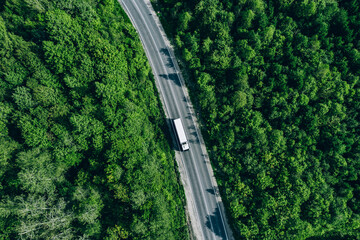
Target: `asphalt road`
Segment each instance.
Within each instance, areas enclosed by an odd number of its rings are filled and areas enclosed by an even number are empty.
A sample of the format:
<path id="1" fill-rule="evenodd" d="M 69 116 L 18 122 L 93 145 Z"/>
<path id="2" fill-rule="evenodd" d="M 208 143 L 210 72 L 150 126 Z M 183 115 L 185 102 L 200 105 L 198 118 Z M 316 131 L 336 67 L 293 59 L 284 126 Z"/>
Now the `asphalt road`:
<path id="1" fill-rule="evenodd" d="M 196 238 L 203 239 L 232 239 L 231 234 L 226 222 L 220 197 L 216 191 L 217 187 L 214 181 L 213 174 L 203 148 L 200 143 L 200 139 L 199 130 L 195 126 L 190 103 L 184 91 L 184 87 L 180 78 L 180 71 L 169 50 L 161 33 L 159 23 L 155 21 L 154 13 L 149 6 L 149 2 L 144 0 L 119 0 L 135 27 L 139 34 L 154 74 L 167 117 L 171 119 L 180 117 L 182 120 L 188 140 L 189 140 L 190 150 L 185 152 L 180 152 L 181 161 L 184 167 L 189 184 L 189 188 L 194 202 L 193 212 L 191 222 L 200 228 Z"/>

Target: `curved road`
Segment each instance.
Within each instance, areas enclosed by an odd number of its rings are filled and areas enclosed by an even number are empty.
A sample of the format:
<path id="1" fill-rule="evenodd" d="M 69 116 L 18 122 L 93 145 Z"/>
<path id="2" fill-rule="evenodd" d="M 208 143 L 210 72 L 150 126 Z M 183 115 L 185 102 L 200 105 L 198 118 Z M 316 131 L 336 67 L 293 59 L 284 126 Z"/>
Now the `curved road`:
<path id="1" fill-rule="evenodd" d="M 223 205 L 217 190 L 217 186 L 200 132 L 196 124 L 196 120 L 191 105 L 180 71 L 177 64 L 174 60 L 174 55 L 168 44 L 160 23 L 149 1 L 147 0 L 119 0 L 139 34 L 154 74 L 159 93 L 168 119 L 181 118 L 185 129 L 186 134 L 189 140 L 190 150 L 185 152 L 177 152 L 178 161 L 183 169 L 181 176 L 185 189 L 190 218 L 194 234 L 197 239 L 233 239 L 231 232 L 226 221 Z"/>

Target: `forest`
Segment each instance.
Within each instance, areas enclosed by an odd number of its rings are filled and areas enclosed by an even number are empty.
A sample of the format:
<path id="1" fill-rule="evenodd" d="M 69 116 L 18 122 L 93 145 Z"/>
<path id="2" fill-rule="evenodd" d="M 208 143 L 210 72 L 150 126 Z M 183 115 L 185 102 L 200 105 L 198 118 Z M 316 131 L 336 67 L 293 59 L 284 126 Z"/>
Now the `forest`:
<path id="1" fill-rule="evenodd" d="M 307 239 L 311 240 L 334 239 L 360 239 L 360 81 L 360 0 L 157 0 L 152 0 L 180 59 L 192 100 L 197 109 L 202 125 L 202 129 L 220 190 L 234 234 L 237 239 Z"/>
<path id="2" fill-rule="evenodd" d="M 0 239 L 99 239 L 103 240 L 128 239 L 189 239 L 184 208 L 185 198 L 175 165 L 174 154 L 168 143 L 169 134 L 151 71 L 139 39 L 134 28 L 116 0 L 0 0 Z"/>

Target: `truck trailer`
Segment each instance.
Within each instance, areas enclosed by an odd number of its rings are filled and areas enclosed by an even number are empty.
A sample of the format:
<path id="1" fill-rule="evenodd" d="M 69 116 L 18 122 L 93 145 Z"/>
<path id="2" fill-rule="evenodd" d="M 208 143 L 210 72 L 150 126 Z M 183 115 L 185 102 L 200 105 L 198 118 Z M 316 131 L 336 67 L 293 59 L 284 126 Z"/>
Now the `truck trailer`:
<path id="1" fill-rule="evenodd" d="M 183 151 L 189 150 L 189 146 L 188 141 L 186 137 L 182 122 L 180 118 L 176 118 L 178 119 L 173 119 L 173 123 L 177 139 L 178 142 L 180 146 L 180 149 Z"/>

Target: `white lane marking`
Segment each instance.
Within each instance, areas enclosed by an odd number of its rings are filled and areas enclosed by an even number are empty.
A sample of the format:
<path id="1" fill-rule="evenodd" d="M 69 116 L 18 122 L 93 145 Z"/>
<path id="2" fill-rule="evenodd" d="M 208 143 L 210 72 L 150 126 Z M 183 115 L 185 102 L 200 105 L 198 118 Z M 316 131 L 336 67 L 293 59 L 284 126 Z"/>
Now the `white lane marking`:
<path id="1" fill-rule="evenodd" d="M 139 31 L 140 40 L 141 39 L 143 43 L 143 45 L 145 50 L 148 55 L 148 58 L 150 62 L 153 66 L 153 71 L 155 72 L 156 76 L 155 76 L 158 80 L 159 84 L 159 88 L 160 86 L 162 92 L 163 92 L 160 81 L 158 77 L 158 75 L 155 69 L 155 66 L 146 47 L 145 42 L 142 36 Z M 132 15 L 131 15 L 129 10 L 123 0 L 119 0 L 122 1 L 124 6 L 129 14 L 130 19 L 134 26 L 135 26 L 139 29 L 137 24 L 135 22 Z M 196 205 L 193 205 L 194 208 L 198 217 L 198 223 L 199 221 L 199 214 Z M 164 64 L 163 62 L 160 54 L 158 54 L 162 63 L 162 67 L 164 71 Z M 193 194 L 194 196 L 194 192 L 191 186 L 191 184 L 188 184 L 190 188 L 190 190 Z M 184 160 L 180 154 L 181 161 L 182 161 L 184 166 L 186 166 Z M 151 32 L 149 31 L 150 34 L 154 44 L 156 45 L 153 37 L 152 36 Z M 164 100 L 164 104 L 167 111 L 168 111 L 167 108 L 165 98 Z M 186 167 L 184 168 L 185 172 L 185 175 L 188 176 L 186 169 Z M 174 101 L 176 105 L 177 109 L 178 107 L 176 101 Z M 200 233 L 203 235 L 203 239 L 205 239 L 203 233 L 204 232 Z M 140 15 L 144 22 L 145 22 L 143 18 L 140 13 Z M 145 24 L 147 28 L 148 28 L 146 24 Z M 166 69 L 165 72 L 167 73 Z M 187 177 L 188 179 L 190 178 L 188 177 Z M 208 208 L 207 211 L 208 213 Z"/>
<path id="2" fill-rule="evenodd" d="M 186 95 L 183 88 L 183 84 L 180 78 L 181 77 L 181 70 L 176 68 L 178 68 L 177 62 L 175 65 L 174 57 L 176 59 L 174 55 L 173 57 L 173 52 L 170 51 L 168 46 L 163 38 L 162 39 L 168 51 L 171 56 L 170 58 L 174 66 L 175 72 L 175 73 L 179 79 L 179 80 L 181 87 L 182 90 L 185 97 L 186 102 L 187 106 L 188 107 L 191 114 L 191 118 L 194 124 L 196 133 L 199 140 L 199 143 L 201 151 L 204 157 L 203 159 L 206 161 L 205 154 L 201 145 L 200 139 L 200 135 L 198 132 L 198 128 L 196 127 L 191 108 L 186 97 Z M 225 233 L 227 239 L 229 239 L 225 223 L 224 222 L 222 214 L 222 209 L 221 209 L 217 200 L 217 198 L 215 198 L 216 200 L 216 204 L 219 210 L 220 216 L 223 226 Z M 215 194 L 217 191 L 214 187 L 213 179 L 212 178 L 208 169 L 208 175 L 209 173 L 210 181 L 211 183 Z M 208 168 L 208 164 L 206 162 L 207 167 Z M 163 35 L 161 34 L 160 34 L 161 36 Z"/>
<path id="3" fill-rule="evenodd" d="M 200 138 L 199 135 L 198 130 L 195 125 L 195 122 L 192 115 L 191 109 L 188 102 L 186 97 L 185 98 L 187 106 L 189 109 L 192 121 L 195 127 L 196 133 L 199 140 L 200 150 L 201 148 L 201 152 L 205 157 L 205 155 L 201 146 Z M 215 198 L 216 206 L 218 207 L 220 215 L 220 218 L 222 222 L 226 237 L 228 240 L 228 237 L 226 229 L 221 212 L 221 209 L 219 205 L 215 194 Z M 179 80 L 181 88 L 183 92 L 184 96 L 186 96 L 184 92 L 183 90 L 183 86 L 180 79 L 179 73 L 178 73 L 174 63 L 173 58 L 174 57 L 170 56 L 170 60 L 171 60 L 174 66 L 175 73 L 177 76 Z M 209 214 L 208 206 L 207 202 L 204 197 L 203 192 L 205 192 L 201 183 L 200 185 L 201 191 L 202 189 L 201 195 L 205 203 L 206 210 Z M 140 14 L 140 15 L 146 26 L 150 34 L 153 41 L 155 41 L 151 32 L 146 22 L 141 13 Z M 163 40 L 165 46 L 170 55 L 171 55 L 171 53 L 167 45 L 164 40 L 160 30 L 160 35 L 162 40 Z M 211 215 L 209 215 L 209 220 L 211 227 L 212 231 L 214 232 L 213 224 L 211 220 Z M 214 192 L 216 192 L 216 190 L 213 185 L 214 185 L 210 175 L 210 181 L 212 185 Z M 136 2 L 135 0 L 136 9 L 140 12 L 140 10 Z M 190 151 L 190 155 L 191 154 L 193 159 L 195 159 L 192 151 Z M 197 168 L 197 164 L 195 163 L 196 172 L 199 172 Z M 197 174 L 194 175 L 196 175 L 199 182 L 200 183 L 201 182 Z M 176 100 L 175 103 L 178 109 L 178 105 Z M 171 93 L 172 92 L 173 93 L 172 89 L 170 84 Z M 168 74 L 168 70 L 165 70 L 167 74 Z M 206 158 L 203 158 L 205 161 L 206 162 Z M 209 174 L 209 171 L 206 172 Z M 161 61 L 163 63 L 162 58 Z"/>
<path id="4" fill-rule="evenodd" d="M 133 2 L 138 12 L 146 27 L 155 46 L 156 46 L 156 43 L 152 33 L 149 28 L 149 27 L 141 13 L 141 12 L 135 0 Z M 207 201 L 206 201 L 204 196 L 203 193 L 205 192 L 202 184 L 198 184 L 200 185 L 202 199 L 204 200 L 206 211 L 209 213 Z M 165 69 L 164 68 L 164 63 L 160 54 L 158 53 L 160 60 L 162 64 L 163 70 L 165 70 L 166 74 L 168 74 L 167 70 Z M 211 214 L 209 217 L 209 221 L 211 226 L 211 230 L 214 232 L 213 224 L 211 218 Z M 192 151 L 190 149 L 190 153 L 192 157 L 192 159 L 195 159 Z M 199 178 L 198 174 L 195 174 L 199 183 L 201 182 Z M 177 109 L 179 109 L 177 102 L 178 101 L 174 101 Z M 173 95 L 174 96 L 175 96 L 171 87 L 171 85 L 170 84 L 170 89 Z M 197 168 L 197 164 L 194 164 L 196 169 L 196 172 L 199 172 Z M 164 43 L 165 45 L 168 51 L 169 51 L 167 46 L 165 42 Z M 189 107 L 187 100 L 186 102 L 188 107 Z M 164 41 L 161 34 L 161 39 Z M 219 207 L 219 213 L 221 209 Z M 183 91 L 184 97 L 185 95 Z M 179 78 L 178 74 L 177 75 Z M 225 230 L 225 225 L 224 228 Z"/>
<path id="5" fill-rule="evenodd" d="M 178 71 L 180 72 L 180 70 L 177 70 L 173 60 L 172 61 L 174 65 L 175 71 L 175 72 L 179 79 L 180 84 L 185 97 L 187 105 L 189 109 L 192 121 L 193 121 L 196 133 L 199 140 L 200 149 L 206 163 L 208 169 L 208 165 L 211 162 L 207 163 L 205 156 L 206 155 L 203 150 L 202 145 L 200 140 L 200 136 L 198 132 L 198 128 L 196 127 L 192 112 L 188 102 L 184 91 L 182 87 L 183 87 L 182 80 L 181 82 L 180 77 Z M 209 169 L 208 170 L 209 177 L 210 179 L 211 184 L 212 182 L 212 187 L 216 197 L 216 204 L 219 210 L 220 216 L 222 222 L 226 237 L 226 239 L 229 239 L 225 223 L 224 222 L 222 213 L 222 209 L 221 209 L 217 200 L 217 196 L 219 196 L 220 195 L 215 193 L 219 192 L 215 189 L 213 181 L 209 171 Z M 171 55 L 167 45 L 165 44 L 170 54 Z M 172 55 L 171 58 L 173 58 Z"/>

